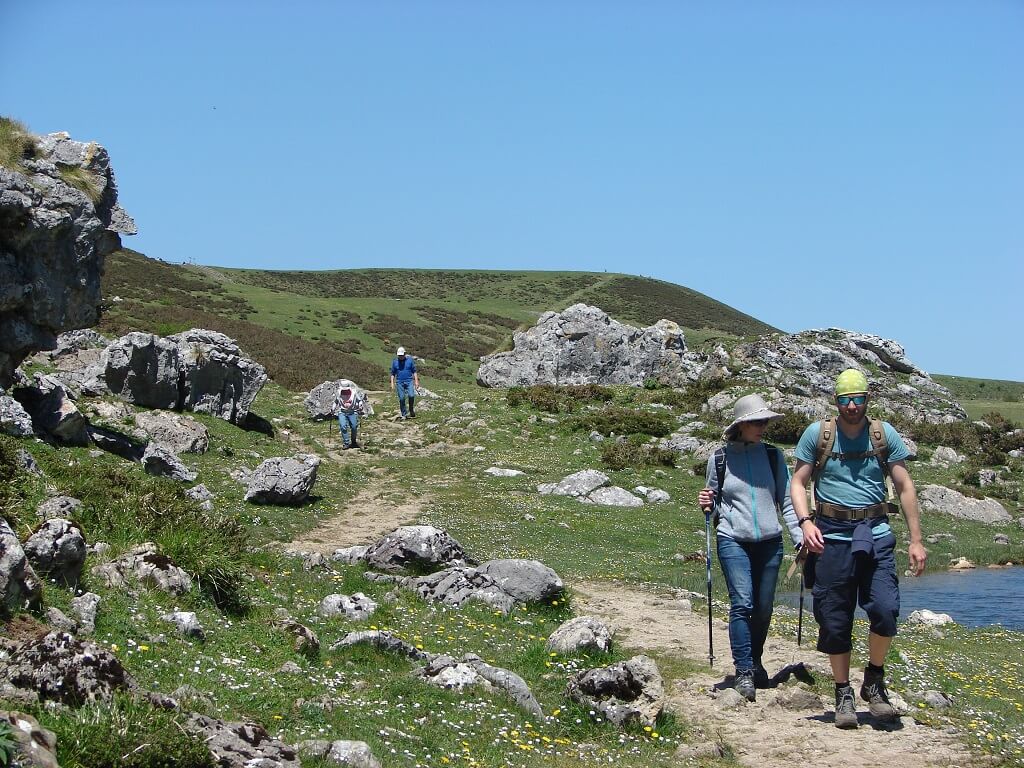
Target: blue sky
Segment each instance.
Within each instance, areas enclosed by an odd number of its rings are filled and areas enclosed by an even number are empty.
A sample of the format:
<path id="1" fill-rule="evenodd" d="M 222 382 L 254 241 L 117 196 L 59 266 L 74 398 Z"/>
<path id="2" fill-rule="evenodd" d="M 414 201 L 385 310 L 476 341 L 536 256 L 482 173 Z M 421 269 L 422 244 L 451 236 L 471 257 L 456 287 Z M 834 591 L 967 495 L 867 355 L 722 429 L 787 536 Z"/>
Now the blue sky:
<path id="1" fill-rule="evenodd" d="M 836 326 L 893 337 L 929 372 L 1024 380 L 1021 306 L 1024 294 L 1024 3 L 1018 2 L 529 2 L 182 1 L 167 3 L 4 0 L 0 4 L 0 111 L 40 133 L 65 130 L 78 140 L 96 140 L 110 150 L 123 203 L 141 230 L 125 244 L 159 259 L 241 267 L 303 269 L 394 267 L 608 270 L 657 277 L 698 290 L 787 331 Z"/>

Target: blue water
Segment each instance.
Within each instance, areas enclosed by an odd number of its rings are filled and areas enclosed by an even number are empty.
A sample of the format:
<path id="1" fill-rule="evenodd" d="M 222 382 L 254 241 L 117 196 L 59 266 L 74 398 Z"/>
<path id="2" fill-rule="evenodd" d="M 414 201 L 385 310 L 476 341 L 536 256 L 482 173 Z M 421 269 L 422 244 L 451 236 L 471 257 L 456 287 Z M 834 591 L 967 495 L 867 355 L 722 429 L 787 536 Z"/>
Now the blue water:
<path id="1" fill-rule="evenodd" d="M 988 626 L 998 624 L 1011 629 L 1024 630 L 1024 567 L 994 569 L 982 568 L 959 572 L 954 571 L 929 573 L 917 578 L 900 577 L 901 606 L 900 617 L 903 622 L 914 610 L 925 609 L 948 614 L 959 624 L 970 627 Z M 798 603 L 798 592 L 779 592 L 778 602 L 795 607 Z M 809 591 L 805 594 L 805 609 L 810 611 L 811 599 Z"/>

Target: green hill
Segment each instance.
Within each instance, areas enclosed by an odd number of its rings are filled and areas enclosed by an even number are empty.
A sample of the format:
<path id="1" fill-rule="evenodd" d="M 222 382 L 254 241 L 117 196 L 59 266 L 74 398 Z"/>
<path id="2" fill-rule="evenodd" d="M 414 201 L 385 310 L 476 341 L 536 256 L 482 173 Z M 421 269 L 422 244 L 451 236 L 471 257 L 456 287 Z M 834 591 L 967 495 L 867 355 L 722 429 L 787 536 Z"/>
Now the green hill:
<path id="1" fill-rule="evenodd" d="M 114 334 L 140 329 L 165 335 L 198 326 L 220 331 L 236 339 L 247 354 L 262 362 L 277 383 L 294 390 L 308 389 L 326 379 L 347 376 L 373 388 L 386 384 L 388 362 L 399 343 L 423 360 L 422 373 L 440 380 L 473 381 L 480 356 L 510 347 L 513 331 L 531 326 L 541 313 L 581 302 L 597 305 L 617 320 L 635 325 L 650 325 L 665 317 L 682 325 L 692 347 L 712 337 L 743 337 L 775 330 L 771 326 L 693 290 L 666 282 L 622 274 L 578 272 L 382 269 L 323 271 L 264 271 L 169 264 L 124 248 L 108 257 L 102 291 L 107 305 L 99 330 Z"/>

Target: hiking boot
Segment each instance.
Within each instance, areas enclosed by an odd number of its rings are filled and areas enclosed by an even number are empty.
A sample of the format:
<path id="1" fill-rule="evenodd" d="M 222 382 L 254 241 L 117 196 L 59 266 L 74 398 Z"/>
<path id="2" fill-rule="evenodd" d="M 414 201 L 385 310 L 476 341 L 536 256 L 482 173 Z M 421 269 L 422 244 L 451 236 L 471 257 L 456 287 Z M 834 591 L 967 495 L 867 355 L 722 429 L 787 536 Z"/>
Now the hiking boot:
<path id="1" fill-rule="evenodd" d="M 357 443 L 358 442 L 353 441 L 350 447 L 354 449 L 358 449 L 362 447 Z"/>
<path id="2" fill-rule="evenodd" d="M 347 450 L 349 449 L 349 445 L 342 445 L 341 448 L 341 450 Z"/>
<path id="3" fill-rule="evenodd" d="M 858 723 L 854 692 L 852 686 L 848 684 L 837 688 L 835 695 L 836 700 L 835 711 L 835 727 L 843 729 L 858 728 Z"/>
<path id="4" fill-rule="evenodd" d="M 408 416 L 410 417 L 408 418 L 416 418 L 416 415 L 414 411 L 410 411 Z"/>
<path id="5" fill-rule="evenodd" d="M 755 667 L 753 671 L 753 680 L 755 688 L 762 689 L 771 688 L 771 679 L 764 667 L 760 664 L 755 664 Z"/>
<path id="6" fill-rule="evenodd" d="M 734 689 L 746 700 L 752 702 L 756 700 L 756 690 L 754 680 L 754 674 L 752 670 L 745 670 L 743 671 L 737 671 L 734 682 Z"/>
<path id="7" fill-rule="evenodd" d="M 871 715 L 880 720 L 893 721 L 897 715 L 889 699 L 883 675 L 871 673 L 869 670 L 865 670 L 864 682 L 860 690 L 860 698 L 869 703 L 869 711 Z"/>

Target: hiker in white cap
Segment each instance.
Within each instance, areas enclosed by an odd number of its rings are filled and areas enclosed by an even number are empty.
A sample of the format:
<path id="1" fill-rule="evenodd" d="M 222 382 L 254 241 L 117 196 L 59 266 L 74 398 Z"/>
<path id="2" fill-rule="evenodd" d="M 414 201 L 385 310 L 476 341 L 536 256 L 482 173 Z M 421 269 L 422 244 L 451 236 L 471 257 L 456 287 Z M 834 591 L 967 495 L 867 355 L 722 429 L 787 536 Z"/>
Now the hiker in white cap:
<path id="1" fill-rule="evenodd" d="M 782 451 L 761 441 L 767 425 L 783 415 L 771 410 L 760 395 L 752 394 L 740 398 L 735 404 L 732 423 L 725 429 L 723 437 L 727 442 L 708 459 L 706 486 L 698 495 L 699 505 L 706 511 L 714 509 L 718 560 L 725 578 L 730 598 L 729 627 L 730 644 L 736 671 L 734 687 L 746 700 L 755 701 L 757 688 L 769 687 L 771 682 L 762 662 L 762 653 L 772 615 L 777 578 L 783 554 L 782 527 L 778 518 L 780 510 L 795 548 L 802 544 L 802 535 L 788 494 L 789 474 Z"/>
<path id="2" fill-rule="evenodd" d="M 415 401 L 416 393 L 419 387 L 418 376 L 414 359 L 406 354 L 404 346 L 399 346 L 391 366 L 390 384 L 392 389 L 396 394 L 399 404 L 401 419 L 416 418 Z"/>

